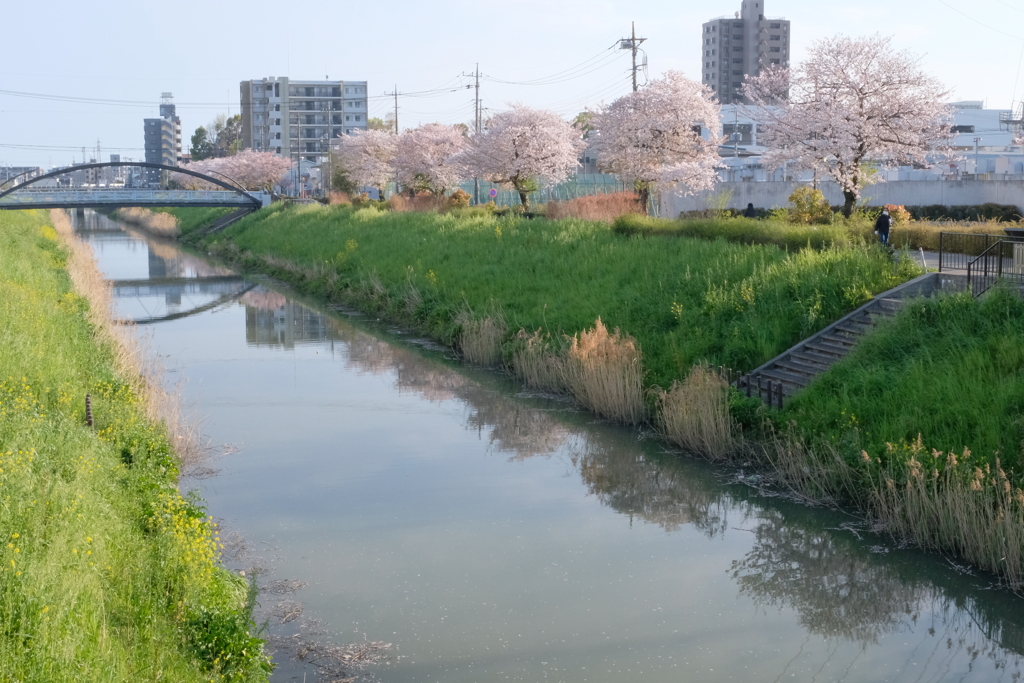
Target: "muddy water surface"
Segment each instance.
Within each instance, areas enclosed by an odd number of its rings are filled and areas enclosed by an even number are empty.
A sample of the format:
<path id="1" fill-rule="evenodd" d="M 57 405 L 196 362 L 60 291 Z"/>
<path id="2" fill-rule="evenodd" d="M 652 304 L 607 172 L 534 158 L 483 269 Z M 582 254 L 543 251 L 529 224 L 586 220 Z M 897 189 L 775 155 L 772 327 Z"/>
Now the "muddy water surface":
<path id="1" fill-rule="evenodd" d="M 1024 601 L 937 556 L 900 548 L 863 530 L 854 519 L 764 495 L 635 431 L 604 425 L 562 401 L 530 395 L 498 375 L 462 367 L 442 350 L 366 320 L 311 307 L 168 246 L 148 241 L 91 212 L 77 224 L 114 286 L 120 316 L 136 320 L 167 367 L 169 383 L 181 381 L 188 409 L 199 416 L 215 453 L 206 475 L 184 481 L 273 568 L 272 578 L 307 582 L 286 600 L 302 601 L 305 616 L 321 621 L 339 640 L 382 640 L 395 644 L 388 664 L 373 670 L 382 681 L 712 682 L 717 681 L 1017 681 L 1024 649 Z M 313 680 L 311 666 L 282 661 L 274 680 Z M 284 598 L 269 592 L 260 599 L 267 607 Z"/>

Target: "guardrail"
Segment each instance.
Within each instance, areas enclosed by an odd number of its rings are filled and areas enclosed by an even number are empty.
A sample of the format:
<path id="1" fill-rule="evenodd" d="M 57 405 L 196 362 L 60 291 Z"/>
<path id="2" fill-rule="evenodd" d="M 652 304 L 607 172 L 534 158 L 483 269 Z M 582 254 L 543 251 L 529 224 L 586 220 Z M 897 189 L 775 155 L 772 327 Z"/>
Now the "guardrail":
<path id="1" fill-rule="evenodd" d="M 987 250 L 995 243 L 1000 241 L 1013 242 L 1024 242 L 1024 237 L 1005 237 L 997 235 L 961 233 L 940 232 L 939 245 L 939 259 L 938 272 L 954 270 L 966 270 L 973 258 L 978 256 Z"/>
<path id="2" fill-rule="evenodd" d="M 1011 281 L 1019 286 L 1024 284 L 1024 242 L 1012 239 L 1000 239 L 967 264 L 967 283 L 975 298 L 979 297 L 1001 280 Z"/>

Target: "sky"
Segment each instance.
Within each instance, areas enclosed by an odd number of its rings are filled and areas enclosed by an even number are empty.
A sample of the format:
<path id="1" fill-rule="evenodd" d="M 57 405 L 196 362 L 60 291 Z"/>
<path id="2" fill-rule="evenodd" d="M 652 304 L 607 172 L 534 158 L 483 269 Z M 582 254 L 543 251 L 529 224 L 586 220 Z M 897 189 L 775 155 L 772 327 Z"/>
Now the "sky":
<path id="1" fill-rule="evenodd" d="M 648 65 L 640 83 L 674 69 L 700 80 L 701 23 L 739 10 L 741 0 L 553 1 L 519 0 L 513 3 L 487 3 L 452 0 L 442 3 L 284 3 L 265 0 L 161 3 L 117 0 L 22 2 L 7 1 L 0 6 L 4 27 L 3 56 L 0 66 L 0 166 L 56 166 L 82 161 L 82 146 L 91 159 L 98 143 L 103 161 L 111 154 L 142 160 L 143 118 L 156 116 L 162 92 L 172 92 L 181 118 L 185 148 L 193 131 L 219 114 L 239 113 L 239 81 L 266 77 L 365 80 L 369 83 L 370 115 L 383 118 L 394 106 L 393 90 L 398 89 L 398 116 L 401 129 L 429 122 L 470 123 L 473 115 L 472 73 L 479 62 L 484 116 L 516 103 L 554 110 L 567 117 L 610 101 L 630 91 L 630 51 L 615 49 L 634 21 Z M 950 100 L 983 100 L 989 108 L 1007 108 L 1024 98 L 1024 0 L 861 0 L 843 3 L 818 0 L 765 0 L 765 15 L 792 21 L 792 62 L 799 65 L 814 40 L 838 34 L 891 36 L 894 48 L 920 57 L 922 68 L 950 88 Z"/>

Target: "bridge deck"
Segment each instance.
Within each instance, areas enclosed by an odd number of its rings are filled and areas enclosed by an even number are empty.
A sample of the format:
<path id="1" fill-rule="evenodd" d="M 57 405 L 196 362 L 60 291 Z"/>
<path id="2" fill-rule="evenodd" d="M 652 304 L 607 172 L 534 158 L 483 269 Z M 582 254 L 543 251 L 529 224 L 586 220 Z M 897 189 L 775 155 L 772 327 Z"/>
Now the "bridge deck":
<path id="1" fill-rule="evenodd" d="M 133 207 L 193 206 L 198 207 L 252 207 L 258 202 L 265 202 L 261 193 L 253 193 L 249 196 L 229 191 L 136 189 L 24 188 L 0 198 L 0 209 L 18 210 L 22 209 L 87 208 L 110 206 Z"/>

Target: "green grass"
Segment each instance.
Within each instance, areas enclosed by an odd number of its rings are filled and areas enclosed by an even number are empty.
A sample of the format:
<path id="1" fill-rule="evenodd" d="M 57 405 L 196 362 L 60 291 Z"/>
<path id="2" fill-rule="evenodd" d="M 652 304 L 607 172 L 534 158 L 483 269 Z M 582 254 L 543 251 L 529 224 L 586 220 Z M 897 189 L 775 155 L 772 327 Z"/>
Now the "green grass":
<path id="1" fill-rule="evenodd" d="M 864 338 L 848 357 L 795 397 L 780 419 L 795 419 L 806 434 L 838 443 L 848 457 L 855 458 L 862 449 L 884 461 L 907 458 L 919 434 L 928 453 L 932 449 L 961 455 L 966 447 L 972 452 L 973 461 L 993 464 L 996 456 L 1019 477 L 1024 470 L 1020 451 L 1024 433 L 1024 301 L 1013 292 L 996 291 L 979 301 L 966 294 L 916 302 L 895 319 Z"/>
<path id="2" fill-rule="evenodd" d="M 649 237 L 689 237 L 705 239 L 721 239 L 742 244 L 770 244 L 792 251 L 808 248 L 821 249 L 832 247 L 845 247 L 876 243 L 877 238 L 874 234 L 873 221 L 861 215 L 846 219 L 837 215 L 832 224 L 818 225 L 801 225 L 775 219 L 753 220 L 741 217 L 708 219 L 667 219 L 625 214 L 613 223 L 613 231 L 621 235 L 641 235 Z M 1005 228 L 1019 226 L 1015 223 L 995 222 L 911 221 L 891 228 L 890 241 L 894 247 L 938 251 L 940 232 L 985 234 L 1006 237 Z"/>
<path id="3" fill-rule="evenodd" d="M 204 207 L 176 207 L 172 208 L 153 209 L 156 211 L 168 213 L 177 218 L 180 231 L 182 236 L 186 236 L 200 228 L 205 227 L 234 210 L 230 208 Z"/>
<path id="4" fill-rule="evenodd" d="M 0 424 L 0 634 L 0 681 L 167 681 L 266 680 L 261 642 L 251 636 L 246 583 L 218 566 L 216 529 L 199 504 L 182 498 L 177 491 L 177 464 L 163 429 L 147 421 L 134 388 L 114 371 L 114 350 L 98 340 L 88 318 L 88 303 L 72 291 L 65 267 L 67 255 L 42 212 L 3 212 L 0 216 Z M 84 396 L 92 394 L 95 427 L 84 425 Z M 217 629 L 210 628 L 209 614 L 217 615 Z"/>
<path id="5" fill-rule="evenodd" d="M 293 281 L 310 293 L 372 305 L 365 294 L 366 281 L 377 277 L 388 294 L 375 300 L 390 314 L 413 321 L 444 342 L 454 340 L 456 312 L 468 306 L 478 317 L 501 311 L 512 331 L 544 329 L 557 337 L 591 327 L 599 316 L 610 328 L 618 327 L 637 338 L 643 351 L 647 385 L 667 386 L 700 360 L 744 370 L 752 369 L 876 294 L 918 274 L 910 263 L 894 276 L 892 261 L 875 247 L 838 248 L 790 253 L 771 245 L 751 246 L 699 239 L 654 240 L 613 234 L 605 223 L 496 217 L 469 212 L 448 214 L 396 213 L 345 207 L 273 207 L 249 216 L 203 245 L 248 265 Z M 420 294 L 410 305 L 410 285 Z"/>

